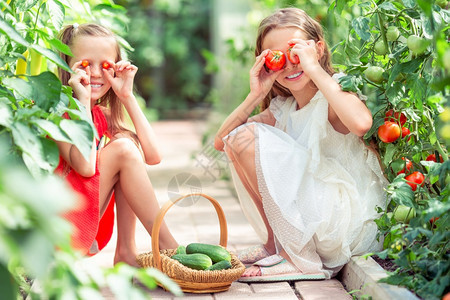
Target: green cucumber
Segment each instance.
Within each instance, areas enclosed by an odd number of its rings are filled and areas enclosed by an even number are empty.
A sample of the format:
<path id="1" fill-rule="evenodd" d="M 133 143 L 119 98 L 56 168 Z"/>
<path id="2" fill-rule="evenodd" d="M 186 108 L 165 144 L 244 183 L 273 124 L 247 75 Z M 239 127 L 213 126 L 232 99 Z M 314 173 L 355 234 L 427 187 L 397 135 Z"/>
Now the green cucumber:
<path id="1" fill-rule="evenodd" d="M 179 246 L 178 246 L 176 250 L 176 254 L 186 254 L 186 247 L 182 245 L 181 245 Z"/>
<path id="2" fill-rule="evenodd" d="M 193 269 L 200 270 L 204 270 L 213 265 L 210 257 L 204 254 L 198 253 L 194 253 L 196 254 L 176 254 L 171 257 L 171 258 L 176 260 L 178 261 L 185 266 Z"/>
<path id="3" fill-rule="evenodd" d="M 220 261 L 207 268 L 206 270 L 211 270 L 209 271 L 216 270 L 223 270 L 231 268 L 232 266 L 231 262 L 227 260 L 224 260 Z"/>
<path id="4" fill-rule="evenodd" d="M 199 253 L 205 254 L 210 257 L 213 262 L 216 263 L 224 260 L 229 261 L 231 261 L 231 254 L 224 248 L 220 246 L 216 245 L 207 244 L 199 243 L 192 243 L 186 246 L 186 253 L 188 254 Z"/>

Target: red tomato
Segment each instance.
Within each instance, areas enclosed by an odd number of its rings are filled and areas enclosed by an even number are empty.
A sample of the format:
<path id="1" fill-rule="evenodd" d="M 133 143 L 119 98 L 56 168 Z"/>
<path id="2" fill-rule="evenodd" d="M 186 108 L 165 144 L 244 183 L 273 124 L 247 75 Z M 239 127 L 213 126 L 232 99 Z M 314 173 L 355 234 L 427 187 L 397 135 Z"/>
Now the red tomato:
<path id="1" fill-rule="evenodd" d="M 435 222 L 440 218 L 438 217 L 434 217 L 430 218 L 429 222 L 430 222 L 432 226 L 434 226 L 434 222 Z"/>
<path id="2" fill-rule="evenodd" d="M 405 115 L 404 114 L 399 112 L 395 112 L 391 109 L 385 113 L 385 121 L 399 122 L 400 119 L 400 125 L 402 126 L 406 123 L 407 119 Z"/>
<path id="3" fill-rule="evenodd" d="M 265 60 L 265 65 L 271 70 L 276 71 L 280 70 L 284 67 L 286 62 L 286 58 L 283 52 L 278 50 L 270 50 L 270 52 L 266 55 Z"/>
<path id="4" fill-rule="evenodd" d="M 385 142 L 386 143 L 391 143 L 398 139 L 400 137 L 401 131 L 399 126 L 396 122 L 385 121 L 385 123 L 378 128 L 378 135 L 381 141 Z"/>
<path id="5" fill-rule="evenodd" d="M 402 160 L 405 160 L 405 168 L 404 168 L 396 174 L 398 175 L 399 174 L 405 173 L 405 169 L 406 167 L 406 172 L 408 173 L 412 167 L 413 166 L 412 162 L 408 159 L 404 157 L 402 157 Z"/>
<path id="6" fill-rule="evenodd" d="M 299 64 L 300 62 L 299 57 L 296 55 L 291 56 L 292 47 L 296 44 L 289 44 L 289 46 L 286 52 L 286 55 L 290 62 L 294 64 Z"/>
<path id="7" fill-rule="evenodd" d="M 403 138 L 410 134 L 410 130 L 408 128 L 404 127 L 402 127 L 402 138 Z"/>
<path id="8" fill-rule="evenodd" d="M 431 154 L 427 156 L 426 161 L 432 161 L 437 162 L 436 156 L 435 154 Z M 442 164 L 443 160 L 443 159 L 441 155 L 439 155 L 440 161 Z"/>
<path id="9" fill-rule="evenodd" d="M 407 184 L 411 186 L 412 190 L 415 191 L 417 187 L 417 185 L 421 185 L 423 183 L 424 179 L 424 175 L 420 172 L 417 171 L 405 177 L 405 180 L 407 180 Z"/>
<path id="10" fill-rule="evenodd" d="M 102 66 L 104 69 L 108 69 L 112 66 L 107 62 L 103 62 L 102 65 Z"/>
<path id="11" fill-rule="evenodd" d="M 85 60 L 83 60 L 81 64 L 85 69 L 87 66 L 89 66 L 89 61 Z"/>

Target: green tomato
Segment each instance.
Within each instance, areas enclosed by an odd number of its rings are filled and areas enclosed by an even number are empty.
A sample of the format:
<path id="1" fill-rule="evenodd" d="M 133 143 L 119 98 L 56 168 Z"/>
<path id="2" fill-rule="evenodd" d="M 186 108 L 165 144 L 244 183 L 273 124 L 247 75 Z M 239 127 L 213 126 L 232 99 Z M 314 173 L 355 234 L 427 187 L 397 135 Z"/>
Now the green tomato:
<path id="1" fill-rule="evenodd" d="M 375 53 L 379 55 L 385 55 L 388 51 L 386 50 L 388 50 L 383 41 L 381 40 L 380 40 L 376 42 L 374 48 Z"/>
<path id="2" fill-rule="evenodd" d="M 395 26 L 389 26 L 386 33 L 386 37 L 388 41 L 395 41 L 399 37 L 400 33 L 399 29 Z"/>
<path id="3" fill-rule="evenodd" d="M 407 45 L 410 50 L 416 55 L 420 55 L 420 54 L 424 53 L 427 48 L 429 44 L 429 41 L 425 39 L 415 35 L 412 35 L 408 37 L 407 41 Z"/>
<path id="4" fill-rule="evenodd" d="M 404 205 L 398 205 L 394 210 L 393 212 L 394 218 L 397 222 L 408 223 L 410 220 L 412 218 L 416 215 L 415 210 L 414 208 L 411 208 Z"/>
<path id="5" fill-rule="evenodd" d="M 380 67 L 376 66 L 371 66 L 365 70 L 364 73 L 367 79 L 375 83 L 379 83 L 383 81 L 383 76 L 384 69 Z"/>

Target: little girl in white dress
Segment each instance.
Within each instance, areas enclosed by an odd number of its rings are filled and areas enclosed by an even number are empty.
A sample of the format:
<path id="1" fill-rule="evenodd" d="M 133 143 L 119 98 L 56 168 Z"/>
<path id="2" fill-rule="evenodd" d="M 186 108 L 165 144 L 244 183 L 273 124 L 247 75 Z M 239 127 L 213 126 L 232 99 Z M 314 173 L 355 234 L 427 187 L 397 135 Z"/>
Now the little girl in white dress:
<path id="1" fill-rule="evenodd" d="M 335 74 L 330 61 L 330 54 L 324 41 L 321 26 L 300 9 L 290 8 L 278 11 L 261 22 L 256 49 L 256 61 L 250 72 L 250 93 L 240 106 L 225 120 L 216 137 L 215 145 L 218 150 L 225 150 L 232 163 L 233 176 L 244 212 L 266 243 L 244 250 L 240 257 L 244 262 L 254 264 L 246 270 L 240 281 L 274 281 L 331 278 L 348 262 L 351 256 L 379 250 L 380 243 L 377 239 L 377 227 L 374 221 L 378 216 L 376 207 L 384 208 L 386 203 L 384 188 L 387 183 L 380 167 L 376 153 L 365 146 L 361 138 L 372 126 L 372 116 L 366 106 L 356 95 L 342 91 L 337 80 L 343 74 Z M 265 58 L 269 50 L 284 50 L 292 46 L 291 52 L 283 69 L 279 71 L 267 71 L 264 67 Z M 262 113 L 248 118 L 253 109 L 261 103 Z M 299 63 L 292 59 L 295 54 L 299 59 Z"/>

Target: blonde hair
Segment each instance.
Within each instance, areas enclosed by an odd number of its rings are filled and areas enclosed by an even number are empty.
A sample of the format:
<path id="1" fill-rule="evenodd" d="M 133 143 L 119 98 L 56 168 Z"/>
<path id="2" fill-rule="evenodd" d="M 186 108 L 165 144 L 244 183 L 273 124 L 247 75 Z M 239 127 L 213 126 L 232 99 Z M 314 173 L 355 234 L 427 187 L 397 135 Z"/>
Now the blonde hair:
<path id="1" fill-rule="evenodd" d="M 72 48 L 77 37 L 82 36 L 107 37 L 112 38 L 116 41 L 115 45 L 116 57 L 115 62 L 122 60 L 119 44 L 114 33 L 108 29 L 101 25 L 93 23 L 85 23 L 79 25 L 77 24 L 64 26 L 59 35 L 59 39 L 65 44 Z M 138 144 L 138 139 L 135 133 L 134 133 L 125 126 L 124 108 L 122 103 L 112 89 L 111 89 L 101 98 L 98 104 L 104 107 L 108 107 L 110 111 L 110 115 L 108 116 L 108 131 L 113 136 L 118 133 L 127 133 Z M 71 75 L 65 70 L 58 68 L 59 76 L 62 84 L 67 85 Z M 60 56 L 69 66 L 69 62 L 72 57 L 61 52 Z"/>
<path id="2" fill-rule="evenodd" d="M 320 24 L 309 16 L 305 11 L 297 8 L 284 8 L 278 10 L 271 15 L 263 19 L 259 25 L 256 43 L 255 56 L 260 55 L 263 50 L 262 46 L 264 39 L 271 30 L 290 27 L 297 28 L 306 34 L 306 40 L 314 40 L 316 43 L 320 41 L 324 43 L 324 52 L 319 62 L 322 67 L 328 74 L 333 75 L 335 72 L 332 65 L 331 58 L 331 54 L 325 41 L 322 28 Z M 261 102 L 260 111 L 264 110 L 269 106 L 271 99 L 279 95 L 285 97 L 292 96 L 291 92 L 277 82 L 275 82 L 271 90 L 262 103 Z"/>

